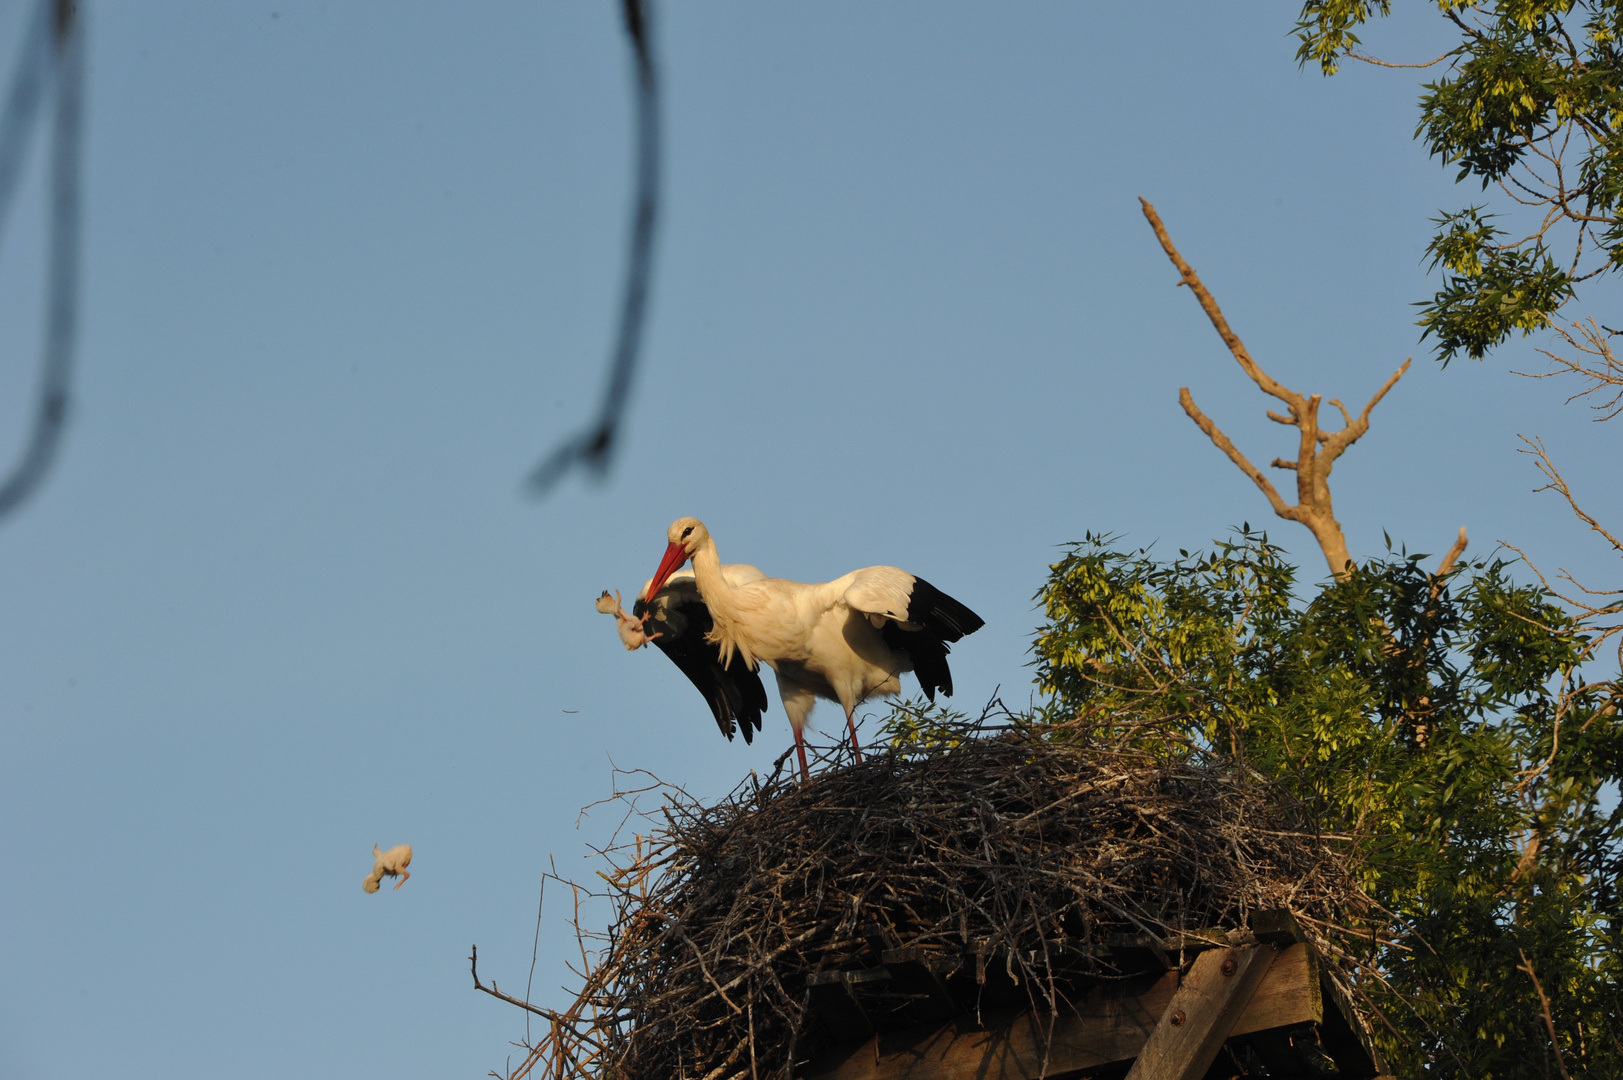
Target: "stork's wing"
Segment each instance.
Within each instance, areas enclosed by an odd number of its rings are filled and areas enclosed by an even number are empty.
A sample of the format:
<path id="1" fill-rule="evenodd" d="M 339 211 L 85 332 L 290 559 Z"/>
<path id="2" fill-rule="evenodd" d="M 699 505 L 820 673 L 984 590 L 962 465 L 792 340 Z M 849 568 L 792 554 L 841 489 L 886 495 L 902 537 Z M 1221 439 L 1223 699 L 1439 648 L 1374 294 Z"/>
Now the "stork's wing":
<path id="1" fill-rule="evenodd" d="M 908 655 L 924 693 L 933 702 L 937 688 L 950 697 L 953 691 L 947 659 L 951 643 L 983 627 L 985 621 L 968 608 L 922 579 L 896 567 L 878 566 L 855 571 L 843 597 L 848 606 L 868 616 L 878 627 L 886 643 Z"/>
<path id="2" fill-rule="evenodd" d="M 761 729 L 762 714 L 768 707 L 766 692 L 758 673 L 750 669 L 741 657 L 735 654 L 730 665 L 722 664 L 719 647 L 704 639 L 713 628 L 713 619 L 698 592 L 690 572 L 678 572 L 650 603 L 640 598 L 632 609 L 637 617 L 649 610 L 648 632 L 660 634 L 652 641 L 689 679 L 704 696 L 722 733 L 731 741 L 736 727 L 741 729 L 746 743 L 752 742 L 753 734 Z M 765 575 L 751 566 L 727 566 L 723 570 L 753 571 L 757 578 Z"/>
<path id="3" fill-rule="evenodd" d="M 748 564 L 725 564 L 720 567 L 723 576 L 727 583 L 735 588 L 754 581 L 766 579 L 767 575 L 755 566 Z"/>

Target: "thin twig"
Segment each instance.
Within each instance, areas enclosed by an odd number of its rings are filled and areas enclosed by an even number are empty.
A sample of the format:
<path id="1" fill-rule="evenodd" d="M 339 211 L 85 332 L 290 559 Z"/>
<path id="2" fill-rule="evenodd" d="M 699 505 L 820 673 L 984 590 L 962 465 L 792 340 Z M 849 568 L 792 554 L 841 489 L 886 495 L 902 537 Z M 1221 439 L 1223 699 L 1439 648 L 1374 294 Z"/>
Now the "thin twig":
<path id="1" fill-rule="evenodd" d="M 481 982 L 477 974 L 477 946 L 473 945 L 470 957 L 471 972 L 476 989 L 507 1002 L 536 1015 L 552 1020 L 557 1020 L 559 1015 L 551 1011 L 539 1008 L 499 991 L 494 981 L 488 988 Z"/>
<path id="2" fill-rule="evenodd" d="M 1536 466 L 1549 482 L 1534 491 L 1555 490 L 1565 498 L 1574 514 L 1594 531 L 1598 533 L 1619 553 L 1623 553 L 1623 543 L 1595 519 L 1580 507 L 1564 479 L 1551 460 L 1540 438 L 1529 439 L 1525 436 L 1518 435 L 1525 448 L 1517 452 L 1530 454 L 1536 457 Z"/>

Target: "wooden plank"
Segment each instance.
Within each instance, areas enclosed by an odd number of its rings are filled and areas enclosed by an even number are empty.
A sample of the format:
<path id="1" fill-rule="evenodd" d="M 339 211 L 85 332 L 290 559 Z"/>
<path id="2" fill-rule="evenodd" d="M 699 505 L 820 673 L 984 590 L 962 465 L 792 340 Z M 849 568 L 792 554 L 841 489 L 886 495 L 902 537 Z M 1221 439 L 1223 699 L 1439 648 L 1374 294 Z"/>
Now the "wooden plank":
<path id="1" fill-rule="evenodd" d="M 1322 1022 L 1325 1017 L 1318 960 L 1308 944 L 1298 944 L 1280 952 L 1230 1033 L 1236 1036 L 1293 1024 Z"/>
<path id="2" fill-rule="evenodd" d="M 1128 1072 L 1126 1080 L 1199 1080 L 1209 1068 L 1266 975 L 1277 951 L 1271 946 L 1249 946 L 1240 948 L 1204 951 L 1198 955 Z"/>
<path id="3" fill-rule="evenodd" d="M 1320 982 L 1333 1004 L 1320 1031 L 1321 1042 L 1342 1068 L 1343 1075 L 1350 1077 L 1383 1075 L 1388 1072 L 1383 1060 L 1368 1031 L 1358 1019 L 1358 1013 L 1343 987 L 1327 974 L 1322 974 Z"/>
<path id="4" fill-rule="evenodd" d="M 1178 973 L 1172 971 L 1135 994 L 1098 986 L 1071 1009 L 1051 1018 L 1026 1013 L 986 1015 L 982 1026 L 971 1015 L 945 1025 L 884 1034 L 814 1065 L 806 1075 L 824 1080 L 1027 1080 L 1132 1060 L 1137 1057 L 1178 990 Z M 1238 1035 L 1318 1021 L 1324 1017 L 1317 968 L 1306 945 L 1297 945 L 1277 955 L 1231 1032 Z M 1049 1049 L 1044 1070 L 1045 1041 Z"/>

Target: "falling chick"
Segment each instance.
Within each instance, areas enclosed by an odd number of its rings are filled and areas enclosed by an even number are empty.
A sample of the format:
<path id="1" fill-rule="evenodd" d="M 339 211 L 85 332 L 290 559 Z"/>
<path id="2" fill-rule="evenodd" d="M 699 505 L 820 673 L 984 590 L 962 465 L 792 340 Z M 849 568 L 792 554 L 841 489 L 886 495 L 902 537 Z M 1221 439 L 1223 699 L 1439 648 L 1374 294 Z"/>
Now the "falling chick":
<path id="1" fill-rule="evenodd" d="M 412 859 L 412 850 L 409 844 L 398 845 L 384 852 L 375 843 L 373 853 L 376 861 L 373 869 L 363 882 L 363 889 L 368 893 L 375 893 L 379 890 L 382 877 L 400 877 L 394 887 L 397 891 L 410 876 L 407 869 Z"/>

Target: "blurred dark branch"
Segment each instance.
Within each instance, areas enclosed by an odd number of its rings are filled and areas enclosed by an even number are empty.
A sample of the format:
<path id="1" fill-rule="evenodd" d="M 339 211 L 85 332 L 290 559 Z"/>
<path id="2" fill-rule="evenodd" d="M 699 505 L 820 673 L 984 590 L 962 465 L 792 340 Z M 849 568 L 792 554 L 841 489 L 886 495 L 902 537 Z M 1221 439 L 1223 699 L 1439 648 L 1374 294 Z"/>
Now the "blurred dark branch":
<path id="1" fill-rule="evenodd" d="M 525 485 L 534 496 L 544 496 L 578 463 L 602 478 L 612 462 L 622 418 L 639 357 L 648 299 L 657 218 L 660 162 L 659 91 L 652 49 L 650 0 L 623 0 L 624 26 L 633 51 L 637 146 L 636 179 L 628 262 L 618 328 L 608 380 L 597 418 L 583 431 L 566 439 L 534 468 Z"/>
<path id="2" fill-rule="evenodd" d="M 79 227 L 79 137 L 83 56 L 77 4 L 69 0 L 40 0 L 27 30 L 12 86 L 0 119 L 0 229 L 18 182 L 30 134 L 42 106 L 47 75 L 55 77 L 56 105 L 52 155 L 47 317 L 39 392 L 29 441 L 18 464 L 0 483 L 0 519 L 19 507 L 36 489 L 55 458 L 67 414 L 77 306 Z"/>

